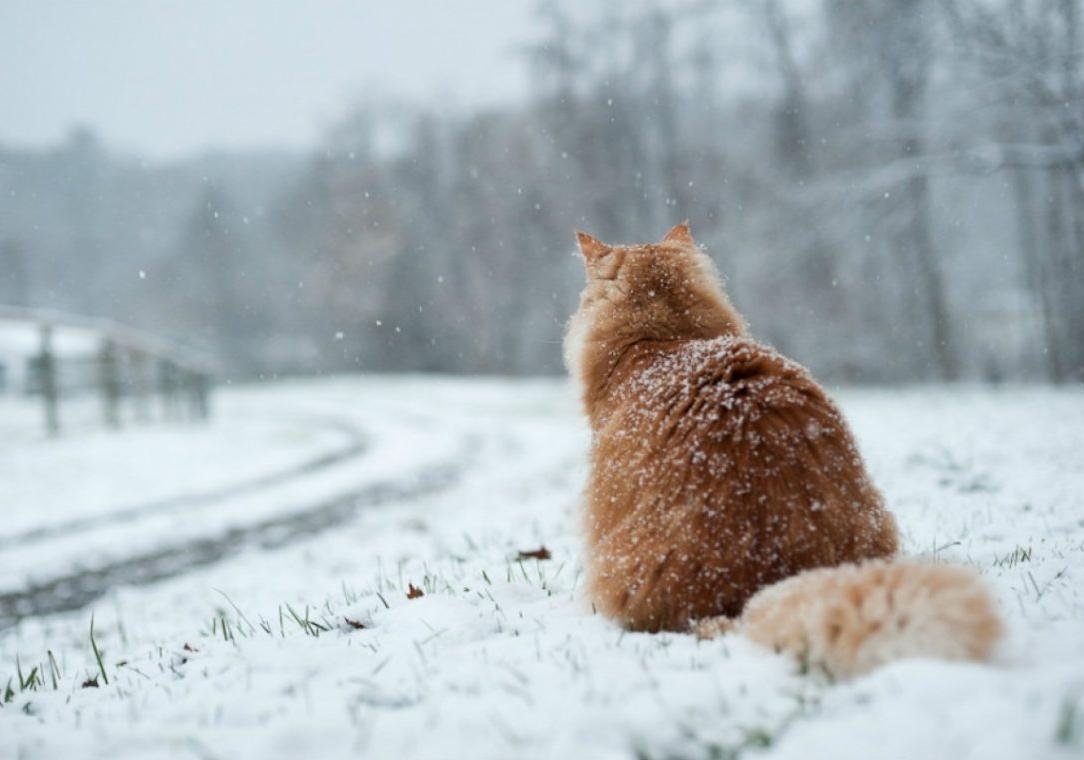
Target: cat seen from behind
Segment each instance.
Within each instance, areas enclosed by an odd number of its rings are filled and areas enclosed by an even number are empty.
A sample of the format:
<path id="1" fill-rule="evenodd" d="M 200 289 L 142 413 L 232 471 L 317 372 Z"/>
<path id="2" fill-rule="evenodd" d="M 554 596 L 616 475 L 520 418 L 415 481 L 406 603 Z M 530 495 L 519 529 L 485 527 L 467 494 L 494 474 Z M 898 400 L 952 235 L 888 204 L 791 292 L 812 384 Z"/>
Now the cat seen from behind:
<path id="1" fill-rule="evenodd" d="M 977 577 L 968 570 L 893 560 L 898 548 L 896 524 L 868 475 L 853 438 L 837 407 L 803 367 L 749 337 L 744 321 L 730 303 L 713 264 L 682 223 L 656 244 L 611 246 L 581 232 L 578 236 L 588 281 L 565 337 L 565 361 L 579 385 L 593 437 L 584 516 L 589 598 L 597 610 L 633 630 L 690 630 L 706 636 L 733 629 L 773 648 L 808 657 L 835 674 L 849 675 L 905 655 L 984 660 L 1001 631 L 994 605 Z"/>

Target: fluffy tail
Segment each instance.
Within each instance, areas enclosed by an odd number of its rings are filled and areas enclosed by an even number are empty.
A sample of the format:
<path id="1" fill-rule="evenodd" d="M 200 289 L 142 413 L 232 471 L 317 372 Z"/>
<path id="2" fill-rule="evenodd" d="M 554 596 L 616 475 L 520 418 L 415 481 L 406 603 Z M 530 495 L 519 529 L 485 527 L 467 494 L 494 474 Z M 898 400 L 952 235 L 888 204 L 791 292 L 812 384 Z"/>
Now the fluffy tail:
<path id="1" fill-rule="evenodd" d="M 988 659 L 1003 630 L 995 603 L 977 572 L 958 566 L 936 565 L 910 560 L 895 561 L 875 560 L 859 564 L 809 570 L 762 589 L 749 600 L 739 620 L 716 618 L 698 622 L 694 631 L 706 638 L 733 630 L 767 647 L 793 654 L 841 679 L 863 673 L 887 662 L 912 657 L 983 661 Z"/>

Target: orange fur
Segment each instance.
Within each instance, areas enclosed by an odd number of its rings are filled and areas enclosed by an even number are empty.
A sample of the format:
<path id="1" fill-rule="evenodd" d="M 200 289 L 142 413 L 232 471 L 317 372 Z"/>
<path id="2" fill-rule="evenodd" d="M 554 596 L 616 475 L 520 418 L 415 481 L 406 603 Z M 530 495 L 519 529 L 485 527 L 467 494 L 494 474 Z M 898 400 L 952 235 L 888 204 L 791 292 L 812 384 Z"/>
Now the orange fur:
<path id="1" fill-rule="evenodd" d="M 875 560 L 860 564 L 810 570 L 763 589 L 751 598 L 739 620 L 709 619 L 698 624 L 696 632 L 704 638 L 733 630 L 764 646 L 798 656 L 838 677 L 855 676 L 890 661 L 907 657 L 932 657 L 951 660 L 984 660 L 989 657 L 1003 630 L 993 601 L 975 572 L 959 566 L 936 565 L 915 561 L 888 562 Z"/>
<path id="2" fill-rule="evenodd" d="M 579 309 L 570 326 L 567 353 L 582 382 L 584 403 L 593 431 L 592 470 L 587 492 L 588 592 L 599 610 L 632 628 L 682 630 L 693 620 L 718 615 L 737 615 L 757 589 L 808 568 L 891 555 L 896 551 L 896 526 L 866 474 L 851 436 L 837 409 L 803 368 L 748 337 L 742 319 L 731 306 L 709 259 L 694 243 L 686 225 L 678 225 L 658 245 L 607 246 L 580 232 L 589 278 Z"/>
<path id="3" fill-rule="evenodd" d="M 587 593 L 598 610 L 632 630 L 686 630 L 694 623 L 701 636 L 737 629 L 768 646 L 809 655 L 834 672 L 853 674 L 893 656 L 916 653 L 979 658 L 987 656 L 999 629 L 992 601 L 974 578 L 963 570 L 881 562 L 897 553 L 896 524 L 869 478 L 854 441 L 838 409 L 804 368 L 750 338 L 740 315 L 731 306 L 713 266 L 682 223 L 654 245 L 609 246 L 582 232 L 577 233 L 589 280 L 565 338 L 566 363 L 580 383 L 593 437 L 585 510 Z M 889 624 L 903 632 L 894 638 L 875 635 Z"/>

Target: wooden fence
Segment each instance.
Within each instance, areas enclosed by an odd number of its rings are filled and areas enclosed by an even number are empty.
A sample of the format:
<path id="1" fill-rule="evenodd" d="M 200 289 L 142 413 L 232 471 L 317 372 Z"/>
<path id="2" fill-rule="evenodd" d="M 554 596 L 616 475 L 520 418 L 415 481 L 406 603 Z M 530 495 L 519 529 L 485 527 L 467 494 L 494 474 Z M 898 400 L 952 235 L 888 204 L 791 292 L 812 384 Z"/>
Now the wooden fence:
<path id="1" fill-rule="evenodd" d="M 105 320 L 79 317 L 53 311 L 0 306 L 0 320 L 21 324 L 36 335 L 36 348 L 18 359 L 25 361 L 24 392 L 41 399 L 45 429 L 54 436 L 62 429 L 62 403 L 67 397 L 91 391 L 100 397 L 103 423 L 109 427 L 118 429 L 126 418 L 146 423 L 155 418 L 204 420 L 209 418 L 212 383 L 216 368 L 208 358 L 179 344 Z M 76 330 L 89 339 L 89 350 L 57 351 L 57 335 L 64 330 Z M 130 406 L 130 414 L 123 414 L 124 405 Z"/>

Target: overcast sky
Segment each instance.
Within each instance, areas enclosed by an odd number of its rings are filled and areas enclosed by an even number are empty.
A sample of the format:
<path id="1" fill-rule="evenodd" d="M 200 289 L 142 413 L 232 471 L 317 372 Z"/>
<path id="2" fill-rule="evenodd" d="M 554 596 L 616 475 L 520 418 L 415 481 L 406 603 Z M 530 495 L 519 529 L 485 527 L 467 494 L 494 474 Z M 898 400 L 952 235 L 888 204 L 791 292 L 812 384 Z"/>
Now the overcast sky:
<path id="1" fill-rule="evenodd" d="M 349 103 L 371 93 L 437 102 L 443 105 L 486 103 L 514 98 L 522 87 L 522 67 L 513 50 L 529 33 L 534 0 L 0 0 L 0 143 L 26 146 L 57 141 L 75 122 L 91 125 L 113 146 L 158 157 L 173 157 L 211 147 L 308 147 Z"/>

